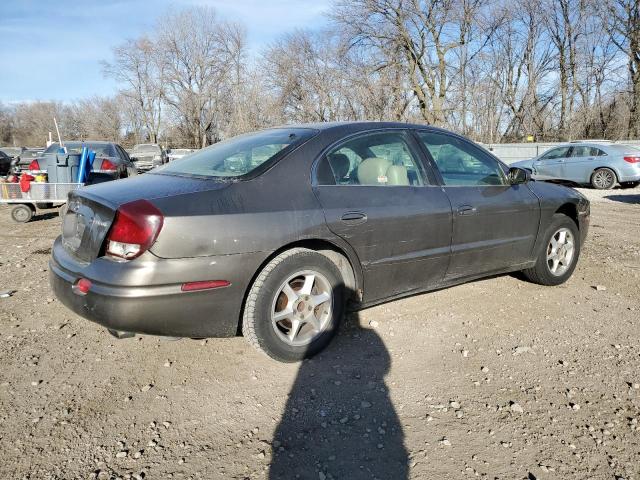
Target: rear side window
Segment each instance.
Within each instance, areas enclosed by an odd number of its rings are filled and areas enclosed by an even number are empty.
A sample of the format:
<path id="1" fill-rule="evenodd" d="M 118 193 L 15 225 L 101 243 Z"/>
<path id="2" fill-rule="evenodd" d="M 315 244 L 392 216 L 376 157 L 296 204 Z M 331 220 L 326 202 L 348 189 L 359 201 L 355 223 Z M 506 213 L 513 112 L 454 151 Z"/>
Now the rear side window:
<path id="1" fill-rule="evenodd" d="M 318 167 L 317 174 L 318 183 L 322 185 L 357 185 L 380 186 L 419 186 L 424 185 L 424 178 L 418 166 L 418 161 L 408 145 L 405 132 L 379 132 L 362 135 L 346 141 L 328 152 Z M 333 175 L 330 179 L 328 171 Z"/>
<path id="2" fill-rule="evenodd" d="M 190 176 L 219 178 L 238 177 L 249 173 L 273 159 L 280 154 L 284 154 L 310 138 L 315 134 L 316 130 L 301 128 L 284 129 L 274 129 L 238 136 L 197 151 L 180 159 L 175 160 L 163 167 L 157 169 L 152 173 L 185 175 Z"/>
<path id="3" fill-rule="evenodd" d="M 418 136 L 431 155 L 443 179 L 445 185 L 456 186 L 506 185 L 507 181 L 503 170 L 498 162 L 480 149 L 470 143 L 453 136 L 434 132 L 419 132 Z"/>
<path id="4" fill-rule="evenodd" d="M 571 152 L 571 157 L 587 157 L 602 156 L 607 155 L 603 151 L 595 147 L 589 146 L 574 146 Z"/>

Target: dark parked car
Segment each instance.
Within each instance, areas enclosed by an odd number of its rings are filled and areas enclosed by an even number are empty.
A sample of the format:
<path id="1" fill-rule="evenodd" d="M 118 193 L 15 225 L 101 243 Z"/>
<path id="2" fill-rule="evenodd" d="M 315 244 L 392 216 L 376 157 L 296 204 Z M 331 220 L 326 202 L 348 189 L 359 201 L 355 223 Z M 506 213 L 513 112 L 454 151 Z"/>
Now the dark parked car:
<path id="1" fill-rule="evenodd" d="M 38 159 L 42 156 L 46 149 L 44 148 L 25 148 L 20 155 L 19 159 L 17 163 L 17 168 L 20 170 L 24 170 L 28 169 L 32 161 Z"/>
<path id="2" fill-rule="evenodd" d="M 11 170 L 14 163 L 14 159 L 7 155 L 2 151 L 0 151 L 0 176 L 4 176 L 8 175 Z"/>
<path id="3" fill-rule="evenodd" d="M 25 147 L 10 147 L 6 146 L 8 147 L 0 147 L 0 151 L 4 153 L 8 156 L 14 159 L 19 159 L 23 151 L 27 150 L 26 149 Z"/>
<path id="4" fill-rule="evenodd" d="M 41 156 L 45 149 L 43 148 L 9 147 L 1 147 L 0 152 L 4 153 L 15 160 L 15 165 L 18 170 L 24 170 L 28 169 L 30 163 Z"/>
<path id="5" fill-rule="evenodd" d="M 137 174 L 137 170 L 127 154 L 121 146 L 113 142 L 99 141 L 69 141 L 71 142 L 63 142 L 68 154 L 80 154 L 83 146 L 86 146 L 89 150 L 97 152 L 92 167 L 92 173 L 95 177 L 102 176 L 107 180 L 119 179 L 129 177 Z M 30 163 L 29 169 L 37 171 L 46 169 L 46 157 L 52 155 L 56 155 L 61 146 L 57 143 L 52 143 L 44 152 L 41 156 Z M 43 160 L 45 164 L 39 165 Z"/>
<path id="6" fill-rule="evenodd" d="M 545 285 L 559 285 L 573 273 L 589 224 L 589 201 L 575 190 L 544 182 L 530 182 L 526 170 L 510 168 L 469 140 L 438 128 L 396 123 L 332 123 L 282 127 L 236 137 L 197 152 L 137 178 L 89 187 L 71 194 L 61 236 L 53 244 L 49 279 L 58 298 L 75 312 L 108 328 L 116 336 L 131 336 L 133 332 L 157 335 L 195 337 L 234 336 L 240 329 L 250 343 L 280 361 L 296 361 L 316 353 L 331 341 L 348 303 L 362 307 L 495 274 L 521 270 L 529 280 Z"/>
<path id="7" fill-rule="evenodd" d="M 158 144 L 139 144 L 135 145 L 131 153 L 131 158 L 139 172 L 145 172 L 168 162 L 167 152 Z"/>

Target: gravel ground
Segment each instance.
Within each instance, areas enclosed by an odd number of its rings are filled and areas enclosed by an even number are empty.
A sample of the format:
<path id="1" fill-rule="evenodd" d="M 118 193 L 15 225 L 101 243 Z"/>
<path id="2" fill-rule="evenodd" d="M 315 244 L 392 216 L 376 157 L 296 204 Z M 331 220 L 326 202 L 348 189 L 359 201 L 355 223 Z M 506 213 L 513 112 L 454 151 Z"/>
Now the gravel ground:
<path id="1" fill-rule="evenodd" d="M 10 222 L 6 209 L 0 208 L 0 289 L 16 291 L 0 303 L 0 479 L 124 478 L 219 478 L 400 479 L 404 478 L 601 479 L 640 479 L 640 190 L 584 191 L 592 200 L 592 227 L 576 272 L 567 284 L 553 288 L 534 285 L 508 274 L 382 305 L 353 314 L 327 352 L 299 365 L 282 365 L 256 352 L 241 338 L 169 341 L 153 337 L 116 340 L 103 329 L 72 314 L 54 299 L 47 282 L 49 248 L 60 227 L 53 213 L 21 226 Z"/>

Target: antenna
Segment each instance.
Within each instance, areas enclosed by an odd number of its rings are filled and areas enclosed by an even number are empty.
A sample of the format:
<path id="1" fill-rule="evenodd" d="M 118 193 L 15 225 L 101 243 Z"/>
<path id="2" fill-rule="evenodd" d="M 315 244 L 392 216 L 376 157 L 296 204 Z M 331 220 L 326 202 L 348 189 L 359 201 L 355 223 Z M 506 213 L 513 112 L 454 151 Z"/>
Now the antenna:
<path id="1" fill-rule="evenodd" d="M 60 132 L 58 126 L 57 121 L 55 117 L 53 117 L 54 122 L 56 129 L 59 142 L 60 146 L 63 147 L 64 147 L 64 145 L 60 135 Z"/>

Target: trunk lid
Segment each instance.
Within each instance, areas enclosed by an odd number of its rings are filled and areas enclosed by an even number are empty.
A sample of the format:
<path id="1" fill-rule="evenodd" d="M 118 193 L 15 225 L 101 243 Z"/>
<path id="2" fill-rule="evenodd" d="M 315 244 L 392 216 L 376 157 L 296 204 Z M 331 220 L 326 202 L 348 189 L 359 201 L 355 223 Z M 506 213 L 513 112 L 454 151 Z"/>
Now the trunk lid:
<path id="1" fill-rule="evenodd" d="M 82 188 L 69 194 L 67 209 L 62 224 L 62 240 L 65 250 L 82 263 L 89 263 L 102 254 L 104 242 L 119 206 L 142 198 L 152 202 L 156 199 L 203 191 L 217 190 L 227 187 L 228 183 L 215 181 L 154 174 L 146 174 L 123 180 L 113 181 Z"/>

